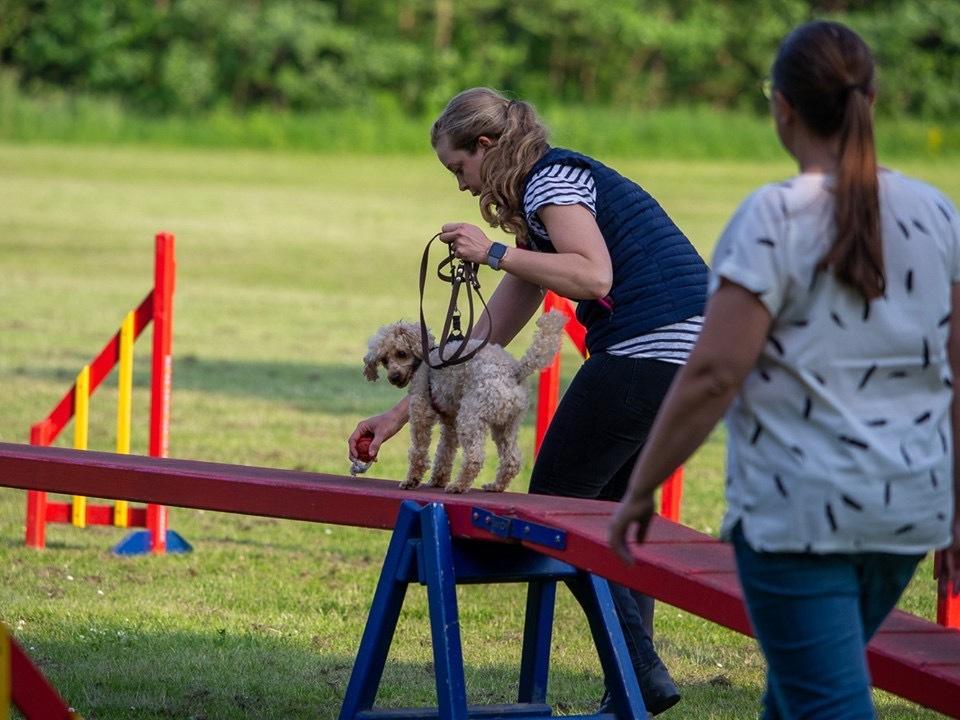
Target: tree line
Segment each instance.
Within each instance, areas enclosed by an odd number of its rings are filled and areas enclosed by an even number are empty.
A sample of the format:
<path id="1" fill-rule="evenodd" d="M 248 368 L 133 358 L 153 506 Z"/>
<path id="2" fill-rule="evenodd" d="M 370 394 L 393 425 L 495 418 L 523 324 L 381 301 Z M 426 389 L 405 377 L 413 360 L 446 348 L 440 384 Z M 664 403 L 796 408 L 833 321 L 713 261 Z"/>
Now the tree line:
<path id="1" fill-rule="evenodd" d="M 454 93 L 467 86 L 488 84 L 542 105 L 597 105 L 640 109 L 692 104 L 762 112 L 766 102 L 759 90 L 779 41 L 796 24 L 815 17 L 841 20 L 860 32 L 876 51 L 879 67 L 879 111 L 886 114 L 953 120 L 960 111 L 960 3 L 956 0 L 468 0 L 0 0 L 0 67 L 14 73 L 25 93 L 51 89 L 117 98 L 140 113 L 187 114 L 226 108 L 238 111 L 267 107 L 308 112 L 345 108 L 398 110 L 415 115 L 436 111 Z"/>

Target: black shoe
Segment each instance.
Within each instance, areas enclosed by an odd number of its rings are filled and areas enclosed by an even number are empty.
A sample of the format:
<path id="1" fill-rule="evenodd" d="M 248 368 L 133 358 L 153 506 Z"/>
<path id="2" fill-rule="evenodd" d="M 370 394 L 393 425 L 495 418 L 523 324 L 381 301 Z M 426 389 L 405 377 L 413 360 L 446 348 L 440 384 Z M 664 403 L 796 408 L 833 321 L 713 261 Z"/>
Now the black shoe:
<path id="1" fill-rule="evenodd" d="M 657 715 L 676 705 L 681 700 L 681 694 L 663 663 L 659 663 L 638 677 L 643 700 L 650 717 Z M 603 713 L 614 713 L 614 705 L 609 690 L 605 690 L 598 712 Z"/>
<path id="2" fill-rule="evenodd" d="M 676 705 L 681 699 L 680 692 L 663 663 L 658 663 L 638 677 L 642 696 L 647 710 L 653 715 L 657 715 Z"/>
<path id="3" fill-rule="evenodd" d="M 603 697 L 602 697 L 600 706 L 597 712 L 599 714 L 615 714 L 615 710 L 613 701 L 608 690 L 605 690 Z M 654 716 L 648 712 L 646 716 L 648 720 Z"/>

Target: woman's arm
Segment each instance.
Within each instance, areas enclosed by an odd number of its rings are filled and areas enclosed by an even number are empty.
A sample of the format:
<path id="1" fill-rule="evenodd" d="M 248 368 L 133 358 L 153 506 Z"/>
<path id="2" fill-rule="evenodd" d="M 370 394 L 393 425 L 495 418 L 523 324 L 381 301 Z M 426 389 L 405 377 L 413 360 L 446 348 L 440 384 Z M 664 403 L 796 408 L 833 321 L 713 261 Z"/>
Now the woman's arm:
<path id="1" fill-rule="evenodd" d="M 631 562 L 626 543 L 628 528 L 636 523 L 636 540 L 642 541 L 653 513 L 653 494 L 656 488 L 700 446 L 720 419 L 742 385 L 763 349 L 772 320 L 766 307 L 752 292 L 724 279 L 708 304 L 703 329 L 686 365 L 677 375 L 658 413 L 649 437 L 631 475 L 629 489 L 611 522 L 609 538 L 612 548 L 627 562 Z"/>
<path id="2" fill-rule="evenodd" d="M 557 253 L 538 252 L 510 246 L 501 262 L 501 268 L 508 273 L 531 284 L 545 288 L 572 299 L 601 299 L 610 292 L 613 274 L 611 260 L 604 239 L 592 214 L 582 205 L 546 205 L 539 210 L 539 216 Z M 478 226 L 464 223 L 445 224 L 439 239 L 452 245 L 457 256 L 472 262 L 485 263 L 492 243 Z"/>

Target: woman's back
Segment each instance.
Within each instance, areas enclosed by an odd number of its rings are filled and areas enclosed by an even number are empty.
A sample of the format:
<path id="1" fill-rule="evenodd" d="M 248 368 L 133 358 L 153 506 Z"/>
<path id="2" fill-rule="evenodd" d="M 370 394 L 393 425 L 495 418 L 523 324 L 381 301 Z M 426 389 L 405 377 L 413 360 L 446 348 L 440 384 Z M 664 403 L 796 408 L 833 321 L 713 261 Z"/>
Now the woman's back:
<path id="1" fill-rule="evenodd" d="M 768 343 L 727 417 L 730 438 L 728 527 L 741 518 L 752 545 L 763 549 L 837 551 L 923 549 L 948 540 L 951 464 L 949 412 L 952 380 L 946 352 L 951 284 L 960 280 L 960 220 L 953 205 L 931 186 L 885 170 L 878 175 L 886 291 L 883 296 L 867 303 L 859 292 L 837 280 L 830 268 L 817 269 L 834 238 L 832 176 L 808 172 L 783 183 L 762 187 L 743 204 L 720 239 L 714 259 L 714 276 L 727 278 L 757 293 L 773 318 Z"/>

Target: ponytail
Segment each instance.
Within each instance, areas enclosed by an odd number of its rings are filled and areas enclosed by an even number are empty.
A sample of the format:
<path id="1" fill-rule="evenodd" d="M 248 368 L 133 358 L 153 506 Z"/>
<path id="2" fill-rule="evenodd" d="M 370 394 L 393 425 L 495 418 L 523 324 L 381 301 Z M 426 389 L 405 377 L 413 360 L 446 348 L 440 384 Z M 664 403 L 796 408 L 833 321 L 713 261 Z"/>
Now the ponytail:
<path id="1" fill-rule="evenodd" d="M 505 110 L 505 125 L 496 144 L 487 150 L 480 171 L 483 188 L 480 197 L 480 208 L 482 217 L 493 226 L 498 226 L 515 235 L 518 241 L 524 245 L 528 244 L 529 231 L 523 209 L 523 187 L 526 176 L 548 148 L 546 131 L 532 106 L 524 101 L 515 100 L 509 102 Z"/>
<path id="2" fill-rule="evenodd" d="M 478 137 L 485 136 L 497 141 L 485 153 L 480 170 L 482 186 L 479 202 L 482 217 L 494 227 L 500 227 L 516 236 L 519 245 L 528 245 L 529 230 L 523 210 L 524 181 L 535 164 L 548 150 L 547 131 L 532 105 L 520 100 L 508 100 L 496 91 L 486 88 L 474 88 L 462 92 L 453 98 L 434 124 L 431 133 L 431 142 L 435 149 L 442 136 L 448 137 L 453 148 L 475 153 Z"/>
<path id="3" fill-rule="evenodd" d="M 863 88 L 852 87 L 846 90 L 848 94 L 840 132 L 840 153 L 836 180 L 834 213 L 836 232 L 835 242 L 819 264 L 820 269 L 830 266 L 840 281 L 856 289 L 868 301 L 884 295 L 886 285 L 880 224 L 876 154 L 871 115 L 870 99 Z"/>
<path id="4" fill-rule="evenodd" d="M 773 67 L 773 84 L 798 113 L 807 127 L 823 138 L 839 138 L 839 153 L 836 179 L 834 215 L 836 234 L 833 244 L 818 264 L 819 269 L 831 268 L 838 279 L 856 290 L 868 302 L 883 295 L 886 287 L 881 234 L 876 155 L 871 108 L 874 85 L 874 60 L 866 43 L 854 32 L 842 24 L 824 21 L 815 21 L 800 26 L 790 33 L 781 45 Z"/>

